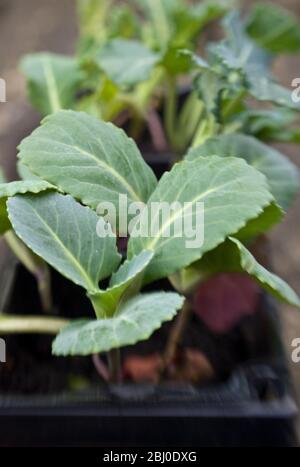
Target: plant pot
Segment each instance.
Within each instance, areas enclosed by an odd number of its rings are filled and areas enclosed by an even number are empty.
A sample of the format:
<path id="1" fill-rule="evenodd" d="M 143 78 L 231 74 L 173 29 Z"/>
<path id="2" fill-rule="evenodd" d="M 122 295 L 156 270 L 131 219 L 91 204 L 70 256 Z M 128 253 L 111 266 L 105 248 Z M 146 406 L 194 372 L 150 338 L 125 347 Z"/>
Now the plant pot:
<path id="1" fill-rule="evenodd" d="M 2 397 L 0 410 L 1 422 L 1 446 L 161 446 L 173 447 L 184 446 L 205 447 L 276 446 L 296 446 L 296 441 L 293 422 L 296 412 L 295 404 L 282 380 L 287 375 L 267 365 L 244 369 L 237 373 L 226 383 L 199 390 L 192 386 L 172 387 L 134 387 L 112 388 L 71 396 L 26 398 Z M 266 391 L 273 393 L 273 399 L 265 401 L 260 394 Z"/>
<path id="2" fill-rule="evenodd" d="M 49 358 L 57 366 L 55 375 L 67 373 L 76 369 L 83 375 L 89 374 L 94 384 L 77 391 L 65 392 L 49 389 L 35 393 L 35 388 L 29 385 L 36 379 L 31 366 L 25 368 L 29 386 L 19 395 L 15 389 L 0 392 L 0 446 L 9 446 L 174 446 L 296 446 L 294 421 L 297 411 L 293 396 L 280 336 L 277 309 L 269 298 L 264 295 L 260 312 L 255 317 L 255 328 L 261 327 L 264 344 L 259 352 L 243 364 L 236 365 L 235 370 L 221 381 L 198 387 L 188 384 L 143 384 L 100 385 L 88 358 L 63 359 L 50 356 L 50 338 L 38 336 L 20 336 L 8 339 L 7 352 L 9 358 L 16 345 L 25 345 L 28 350 L 32 345 L 42 353 L 36 356 L 43 381 L 50 376 Z M 33 302 L 27 291 L 35 288 L 32 278 L 14 265 L 8 258 L 9 269 L 16 271 L 15 280 L 10 283 L 10 294 L 6 294 L 6 304 L 3 309 L 7 312 L 16 310 L 16 306 L 23 306 L 24 312 L 28 312 L 28 304 Z M 67 308 L 71 296 L 75 315 L 88 306 L 77 293 L 77 288 L 70 284 L 67 289 L 65 281 L 61 286 L 54 275 L 54 292 L 62 298 L 63 306 Z M 44 358 L 46 344 L 48 357 Z M 15 387 L 21 382 L 16 380 Z M 15 344 L 10 346 L 10 339 Z M 39 304 L 35 297 L 37 309 Z"/>

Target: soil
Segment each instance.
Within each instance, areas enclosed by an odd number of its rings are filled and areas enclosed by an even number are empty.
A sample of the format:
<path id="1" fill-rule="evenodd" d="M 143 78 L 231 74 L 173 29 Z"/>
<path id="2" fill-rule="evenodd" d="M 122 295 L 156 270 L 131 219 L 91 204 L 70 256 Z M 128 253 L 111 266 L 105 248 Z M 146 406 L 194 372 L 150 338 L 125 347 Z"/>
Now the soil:
<path id="1" fill-rule="evenodd" d="M 4 335 L 7 346 L 7 363 L 0 366 L 0 394 L 50 394 L 86 388 L 94 384 L 100 384 L 101 380 L 95 369 L 91 358 L 85 357 L 52 357 L 51 352 L 51 345 L 52 337 L 43 335 Z M 246 316 L 229 332 L 219 334 L 212 332 L 194 313 L 189 323 L 178 352 L 178 356 L 187 348 L 204 356 L 212 367 L 216 381 L 225 380 L 235 368 L 246 362 L 258 362 L 263 360 L 271 353 L 265 309 L 267 305 L 265 296 L 261 295 L 257 309 L 252 315 Z M 88 317 L 92 318 L 94 314 L 91 306 L 82 289 L 63 278 L 52 270 L 52 281 L 55 309 L 56 315 L 75 318 Z M 21 312 L 35 314 L 33 310 L 40 310 L 40 304 L 35 282 L 31 276 L 22 267 L 18 265 L 10 297 L 4 311 L 17 314 Z M 173 323 L 166 323 L 159 331 L 155 332 L 150 340 L 122 349 L 123 361 L 133 356 L 148 357 L 163 352 L 167 336 Z M 167 281 L 162 281 L 154 287 L 165 291 L 170 287 Z"/>
<path id="2" fill-rule="evenodd" d="M 7 361 L 5 365 L 0 365 L 0 392 L 5 393 L 21 393 L 25 394 L 36 393 L 45 394 L 62 391 L 68 388 L 85 386 L 87 377 L 89 381 L 97 380 L 98 376 L 93 367 L 91 359 L 78 357 L 73 359 L 58 358 L 54 359 L 51 353 L 51 345 L 52 337 L 45 335 L 26 335 L 14 335 L 4 336 L 6 343 L 6 353 Z M 10 298 L 5 308 L 5 312 L 27 314 L 29 309 L 33 316 L 41 307 L 35 281 L 22 267 L 18 265 Z M 63 310 L 69 311 L 66 315 L 77 317 L 81 316 L 81 310 L 85 310 L 87 316 L 92 316 L 93 312 L 89 302 L 79 288 L 73 287 L 72 283 L 65 281 L 60 281 L 58 274 L 53 274 L 52 281 L 56 315 L 63 314 Z M 72 302 L 69 301 L 72 296 Z"/>

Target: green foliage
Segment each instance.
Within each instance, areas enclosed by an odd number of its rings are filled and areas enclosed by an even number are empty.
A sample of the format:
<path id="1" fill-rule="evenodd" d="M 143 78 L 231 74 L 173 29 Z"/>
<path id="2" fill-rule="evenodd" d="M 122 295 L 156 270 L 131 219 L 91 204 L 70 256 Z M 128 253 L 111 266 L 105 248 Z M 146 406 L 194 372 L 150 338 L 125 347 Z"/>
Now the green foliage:
<path id="1" fill-rule="evenodd" d="M 6 204 L 6 200 L 5 198 L 1 198 L 0 201 L 0 235 L 2 235 L 11 228 L 11 226 L 7 215 Z"/>
<path id="2" fill-rule="evenodd" d="M 132 86 L 141 81 L 147 80 L 150 76 L 154 67 L 160 61 L 160 56 L 149 49 L 137 41 L 121 39 L 114 39 L 113 41 L 107 42 L 97 55 L 97 62 L 99 66 L 116 85 L 123 86 Z"/>
<path id="3" fill-rule="evenodd" d="M 215 146 L 223 157 L 211 154 L 217 151 L 214 146 L 205 155 L 210 157 L 199 157 L 202 146 L 187 156 L 195 159 L 180 162 L 164 175 L 158 183 L 133 142 L 122 130 L 80 112 L 60 111 L 44 119 L 40 127 L 20 144 L 21 171 L 26 180 L 2 185 L 3 200 L 7 198 L 9 218 L 15 233 L 34 252 L 69 279 L 85 288 L 94 308 L 97 320 L 75 322 L 63 329 L 54 343 L 54 352 L 61 355 L 72 354 L 84 355 L 135 343 L 146 338 L 165 321 L 173 317 L 182 304 L 182 297 L 175 293 L 139 294 L 143 284 L 175 274 L 180 275 L 184 267 L 194 268 L 194 264 L 209 253 L 213 254 L 232 234 L 244 240 L 268 229 L 282 215 L 268 188 L 266 177 L 239 157 L 231 157 L 226 148 Z M 95 212 L 98 200 L 110 200 L 116 207 L 119 194 L 129 195 L 130 200 L 148 203 L 134 223 L 129 242 L 127 259 L 118 269 L 121 259 L 116 246 L 116 238 L 106 220 Z M 238 240 L 229 240 L 239 246 L 241 270 L 252 274 L 277 297 L 297 305 L 296 297 L 287 285 L 257 264 L 253 266 L 250 254 Z M 193 230 L 203 222 L 203 217 L 198 218 L 200 201 L 204 203 L 204 237 L 194 235 L 194 230 L 187 235 L 184 229 L 178 234 L 174 229 L 179 218 L 184 223 L 191 216 Z M 283 164 L 281 155 L 270 154 L 262 144 L 267 159 L 274 165 L 273 158 Z M 100 282 L 111 275 L 107 289 L 100 288 Z M 255 156 L 250 152 L 245 159 L 256 166 Z M 97 236 L 99 223 L 107 235 Z M 167 212 L 160 212 L 162 203 L 169 203 Z M 69 195 L 48 191 L 56 187 Z M 137 236 L 147 224 L 146 236 Z M 257 154 L 262 157 L 260 143 Z M 239 145 L 250 146 L 239 140 Z M 152 205 L 159 209 L 153 213 Z M 85 207 L 73 198 L 89 206 Z M 35 174 L 42 178 L 31 178 Z"/>
<path id="4" fill-rule="evenodd" d="M 53 344 L 53 353 L 56 355 L 87 355 L 107 351 L 113 348 L 119 348 L 126 345 L 132 345 L 139 341 L 148 339 L 154 331 L 160 327 L 163 322 L 170 320 L 174 317 L 177 311 L 182 307 L 184 299 L 176 293 L 168 292 L 159 292 L 157 293 L 142 294 L 133 298 L 128 301 L 118 309 L 114 317 L 103 320 L 78 320 L 63 328 L 56 338 Z"/>
<path id="5" fill-rule="evenodd" d="M 208 252 L 198 261 L 186 268 L 180 271 L 180 273 L 173 277 L 173 281 L 178 284 L 178 288 L 186 292 L 194 288 L 200 283 L 210 277 L 223 272 L 232 273 L 247 273 L 256 280 L 261 287 L 273 295 L 278 299 L 291 305 L 299 307 L 300 303 L 299 297 L 295 293 L 282 279 L 267 270 L 261 265 L 256 260 L 247 248 L 236 238 L 230 236 L 214 250 Z"/>
<path id="6" fill-rule="evenodd" d="M 154 48 L 159 49 L 164 49 L 169 46 L 181 47 L 191 43 L 204 27 L 212 21 L 221 17 L 229 10 L 233 2 L 220 0 L 208 0 L 196 4 L 175 0 L 136 0 L 136 2 L 141 8 L 147 20 L 143 34 L 145 39 L 149 41 L 150 45 Z"/>
<path id="7" fill-rule="evenodd" d="M 71 195 L 86 205 L 96 209 L 100 201 L 108 201 L 113 203 L 118 210 L 119 192 L 128 195 L 128 202 L 137 201 L 146 202 L 156 185 L 156 180 L 152 171 L 144 161 L 135 143 L 127 137 L 124 131 L 87 114 L 70 111 L 61 111 L 44 119 L 41 126 L 21 142 L 19 156 L 21 161 L 29 168 L 31 172 L 48 181 L 63 191 Z"/>
<path id="8" fill-rule="evenodd" d="M 75 58 L 46 53 L 31 54 L 23 59 L 21 67 L 26 77 L 31 103 L 46 117 L 41 125 L 20 144 L 18 171 L 23 181 L 0 184 L 0 233 L 12 227 L 17 235 L 34 252 L 69 279 L 85 288 L 98 319 L 76 321 L 62 329 L 52 347 L 56 355 L 85 355 L 114 349 L 146 339 L 166 321 L 172 319 L 183 304 L 183 298 L 176 293 L 140 293 L 143 285 L 167 276 L 178 291 L 186 293 L 191 285 L 221 271 L 244 272 L 254 277 L 262 287 L 281 300 L 299 307 L 299 299 L 287 284 L 258 264 L 245 245 L 281 220 L 284 210 L 289 207 L 299 188 L 299 171 L 279 152 L 258 141 L 254 136 L 266 140 L 300 142 L 296 116 L 300 104 L 292 100 L 291 91 L 277 83 L 271 72 L 273 54 L 300 51 L 298 22 L 292 15 L 272 5 L 261 3 L 254 6 L 246 19 L 242 19 L 230 1 L 209 0 L 198 3 L 175 0 L 137 0 L 123 7 L 112 0 L 78 0 L 80 37 Z M 151 169 L 142 157 L 136 143 L 122 130 L 104 120 L 125 122 L 129 132 L 137 141 L 147 124 L 154 145 L 161 148 L 168 144 L 178 160 L 187 152 L 186 159 L 176 164 L 157 181 Z M 127 256 L 122 264 L 117 247 L 117 229 L 97 213 L 99 202 L 112 203 L 119 216 L 119 195 L 127 195 L 128 203 L 137 202 L 142 207 L 139 220 L 130 215 L 127 222 L 135 222 L 128 244 Z M 226 38 L 205 47 L 205 59 L 195 55 L 203 28 L 229 11 L 222 24 Z M 176 235 L 177 222 L 191 221 L 193 233 L 203 220 L 198 202 L 204 202 L 204 240 L 195 246 L 195 237 Z M 169 203 L 168 212 L 152 212 L 153 203 Z M 249 97 L 268 104 L 267 108 L 252 109 Z M 182 81 L 191 87 L 183 99 L 178 96 Z M 109 235 L 101 237 L 96 233 L 99 223 Z M 145 229 L 149 235 L 137 236 Z"/>
<path id="9" fill-rule="evenodd" d="M 138 19 L 133 9 L 125 5 L 115 5 L 113 1 L 109 0 L 77 0 L 78 6 L 78 13 L 80 36 L 77 51 L 78 56 L 81 62 L 85 64 L 91 62 L 101 47 L 106 41 L 116 37 L 129 39 L 138 34 Z"/>
<path id="10" fill-rule="evenodd" d="M 90 298 L 95 305 L 98 317 L 109 317 L 113 316 L 117 306 L 121 301 L 125 301 L 130 296 L 138 292 L 141 287 L 143 277 L 145 269 L 149 264 L 153 257 L 153 252 L 145 250 L 130 260 L 127 259 L 120 267 L 116 273 L 112 274 L 109 286 L 105 291 L 99 291 L 94 294 L 90 294 Z"/>
<path id="11" fill-rule="evenodd" d="M 300 22 L 293 14 L 281 7 L 272 3 L 264 2 L 259 2 L 253 6 L 247 19 L 247 32 L 259 45 L 273 53 L 296 53 L 300 51 Z"/>
<path id="12" fill-rule="evenodd" d="M 78 0 L 78 10 L 80 37 L 76 56 L 72 59 L 51 54 L 32 54 L 24 60 L 29 92 L 32 103 L 44 114 L 59 108 L 70 108 L 87 112 L 96 117 L 106 120 L 123 122 L 124 118 L 130 120 L 129 131 L 136 140 L 141 137 L 145 125 L 149 127 L 154 146 L 161 148 L 164 144 L 153 136 L 153 117 L 159 124 L 160 116 L 154 115 L 161 106 L 165 105 L 163 125 L 160 132 L 172 149 L 181 156 L 191 144 L 198 144 L 218 132 L 228 132 L 227 125 L 240 129 L 242 121 L 239 114 L 246 109 L 245 98 L 251 96 L 258 100 L 299 111 L 300 104 L 292 100 L 290 91 L 276 82 L 271 72 L 272 55 L 269 49 L 272 44 L 283 51 L 292 51 L 297 42 L 297 20 L 290 14 L 269 4 L 257 4 L 246 19 L 241 19 L 233 1 L 209 0 L 198 3 L 173 0 L 136 0 L 129 5 L 121 6 L 113 0 Z M 207 61 L 193 56 L 199 43 L 199 37 L 204 27 L 225 15 L 223 24 L 225 39 L 207 46 Z M 188 84 L 194 81 L 199 100 L 196 105 L 192 94 L 183 105 L 177 103 L 177 95 L 183 73 Z M 298 129 L 286 129 L 278 133 L 277 140 L 299 143 L 300 138 Z M 200 72 L 195 80 L 195 62 Z M 260 47 L 260 42 L 264 42 L 265 47 Z"/>
<path id="13" fill-rule="evenodd" d="M 259 101 L 269 101 L 275 104 L 283 106 L 300 111 L 300 102 L 293 102 L 291 95 L 291 91 L 278 84 L 272 80 L 268 79 L 258 75 L 252 77 L 249 81 L 250 85 L 250 94 L 254 97 Z"/>
<path id="14" fill-rule="evenodd" d="M 95 116 L 108 120 L 113 120 L 128 112 L 133 121 L 132 127 L 136 136 L 141 134 L 144 124 L 149 125 L 148 114 L 157 99 L 162 103 L 164 91 L 163 78 L 167 79 L 173 77 L 177 80 L 177 76 L 191 71 L 190 61 L 178 52 L 183 48 L 196 49 L 199 35 L 205 26 L 224 15 L 232 7 L 232 2 L 224 0 L 209 0 L 196 4 L 171 0 L 136 1 L 124 6 L 112 0 L 78 0 L 78 14 L 80 35 L 76 55 L 73 59 L 53 54 L 32 54 L 24 59 L 21 66 L 26 77 L 29 96 L 33 105 L 44 115 L 60 108 L 69 108 L 85 111 Z M 114 87 L 113 93 L 106 93 L 108 87 Z"/>
<path id="15" fill-rule="evenodd" d="M 206 277 L 221 272 L 246 272 L 256 280 L 261 286 L 280 300 L 295 306 L 299 307 L 300 301 L 294 291 L 283 281 L 278 277 L 268 271 L 256 261 L 254 257 L 237 238 L 229 237 L 225 242 L 212 252 L 207 253 L 195 266 L 195 267 L 201 275 Z"/>
<path id="16" fill-rule="evenodd" d="M 240 157 L 244 159 L 251 165 L 263 173 L 267 178 L 273 195 L 278 204 L 286 210 L 294 200 L 297 193 L 300 187 L 300 180 L 299 171 L 295 165 L 290 162 L 287 158 L 278 151 L 260 142 L 253 137 L 241 134 L 229 134 L 217 136 L 208 140 L 201 146 L 191 149 L 188 154 L 187 160 L 194 160 L 200 157 L 204 157 L 214 155 L 220 155 L 223 157 Z"/>
<path id="17" fill-rule="evenodd" d="M 260 101 L 269 101 L 278 105 L 289 107 L 299 111 L 300 109 L 300 104 L 293 101 L 291 95 L 291 91 L 276 83 L 271 74 L 270 67 L 272 57 L 268 52 L 260 48 L 246 33 L 244 24 L 241 20 L 237 12 L 233 12 L 224 19 L 224 26 L 227 36 L 225 40 L 217 43 L 211 44 L 208 49 L 209 53 L 208 62 L 204 66 L 215 73 L 216 77 L 221 81 L 226 77 L 227 84 L 226 89 L 232 89 L 233 85 L 237 90 L 243 90 L 255 98 Z M 204 65 L 198 62 L 200 69 Z"/>
<path id="18" fill-rule="evenodd" d="M 242 128 L 244 132 L 255 136 L 261 140 L 275 142 L 281 142 L 300 143 L 300 131 L 297 127 L 297 113 L 289 109 L 282 107 L 276 107 L 272 110 L 266 109 L 246 109 L 238 116 L 242 124 Z"/>
<path id="19" fill-rule="evenodd" d="M 9 218 L 17 235 L 38 255 L 42 257 L 62 274 L 91 293 L 97 292 L 99 281 L 109 276 L 117 267 L 121 258 L 116 249 L 116 240 L 115 236 L 98 237 L 96 230 L 97 222 L 104 222 L 103 217 L 99 219 L 95 212 L 88 208 L 82 206 L 71 197 L 55 193 L 47 193 L 38 197 L 30 195 L 18 196 L 9 199 L 8 204 Z"/>
<path id="20" fill-rule="evenodd" d="M 28 180 L 24 181 L 16 181 L 8 183 L 0 183 L 0 235 L 2 235 L 11 228 L 11 225 L 7 215 L 6 204 L 7 199 L 17 194 L 34 193 L 38 193 L 47 190 L 56 188 L 54 186 L 42 180 Z"/>
<path id="21" fill-rule="evenodd" d="M 149 209 L 143 212 L 140 220 L 134 229 L 142 231 L 147 224 L 149 235 L 145 237 L 139 237 L 132 235 L 129 242 L 129 253 L 132 256 L 146 249 L 154 250 L 155 255 L 145 273 L 145 281 L 150 282 L 156 279 L 167 276 L 199 259 L 205 252 L 214 248 L 229 235 L 238 231 L 251 219 L 259 215 L 264 208 L 272 202 L 272 197 L 269 192 L 265 177 L 241 160 L 237 158 L 221 158 L 217 156 L 213 156 L 205 158 L 199 157 L 193 162 L 185 161 L 174 166 L 171 171 L 164 174 L 148 202 Z M 192 216 L 193 228 L 203 225 L 204 231 L 204 242 L 196 247 L 191 247 L 186 235 L 175 236 L 175 230 L 178 220 L 182 223 L 186 222 Z M 170 209 L 163 215 L 159 211 L 151 216 L 151 204 L 157 202 L 175 203 L 180 201 L 180 205 Z M 199 212 L 197 202 L 204 202 L 204 224 L 202 219 L 196 219 Z M 161 216 L 162 221 L 157 232 L 154 225 Z M 192 213 L 184 203 L 191 202 Z"/>
<path id="22" fill-rule="evenodd" d="M 27 80 L 29 97 L 34 106 L 44 115 L 54 112 L 60 109 L 73 107 L 79 86 L 82 81 L 83 75 L 75 59 L 71 57 L 50 53 L 38 53 L 26 55 L 21 62 L 21 69 Z"/>

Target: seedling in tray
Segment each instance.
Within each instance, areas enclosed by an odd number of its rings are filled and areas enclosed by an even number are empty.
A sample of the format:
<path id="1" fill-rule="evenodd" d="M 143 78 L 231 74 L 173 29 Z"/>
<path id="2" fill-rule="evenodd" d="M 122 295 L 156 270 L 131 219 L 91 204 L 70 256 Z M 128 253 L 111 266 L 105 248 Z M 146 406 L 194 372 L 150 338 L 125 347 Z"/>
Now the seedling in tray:
<path id="1" fill-rule="evenodd" d="M 81 319 L 70 322 L 62 317 L 0 315 L 0 332 L 37 332 L 57 334 L 53 344 L 53 354 L 58 355 L 85 355 L 109 352 L 110 378 L 114 381 L 120 380 L 120 349 L 146 339 L 166 321 L 173 319 L 179 309 L 188 306 L 191 289 L 207 277 L 221 271 L 244 271 L 276 297 L 296 306 L 300 305 L 299 299 L 289 286 L 258 263 L 246 247 L 250 239 L 269 228 L 281 218 L 281 211 L 271 193 L 265 176 L 240 158 L 199 155 L 176 164 L 157 181 L 150 167 L 146 164 L 133 140 L 117 127 L 84 113 L 62 110 L 45 118 L 40 126 L 28 137 L 23 140 L 19 148 L 19 162 L 27 169 L 28 179 L 1 185 L 1 200 L 7 204 L 7 214 L 2 212 L 2 225 L 13 230 L 27 247 L 67 278 L 85 289 L 95 311 L 95 319 Z M 178 220 L 187 223 L 192 219 L 194 229 L 199 228 L 198 206 L 204 206 L 203 241 L 191 247 L 191 231 L 177 235 Z M 123 214 L 120 204 L 120 195 L 126 198 L 129 205 L 127 225 L 120 230 L 119 222 L 110 224 L 111 217 L 102 210 L 99 216 L 99 203 L 114 207 L 117 221 Z M 165 277 L 169 277 L 175 292 L 142 292 L 144 286 Z M 130 237 L 124 262 L 117 248 L 117 236 L 129 233 Z M 160 210 L 162 203 L 171 207 L 163 216 Z M 153 205 L 158 207 L 153 216 Z M 109 283 L 103 287 L 104 278 Z"/>

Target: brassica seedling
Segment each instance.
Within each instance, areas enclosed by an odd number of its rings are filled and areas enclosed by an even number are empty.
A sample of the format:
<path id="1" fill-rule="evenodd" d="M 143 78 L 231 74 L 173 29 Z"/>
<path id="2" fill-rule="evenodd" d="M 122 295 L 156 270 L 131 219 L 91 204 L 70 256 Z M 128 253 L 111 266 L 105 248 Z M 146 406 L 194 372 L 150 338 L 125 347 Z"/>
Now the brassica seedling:
<path id="1" fill-rule="evenodd" d="M 95 311 L 95 319 L 84 319 L 67 322 L 64 318 L 0 316 L 0 332 L 46 332 L 58 334 L 53 343 L 53 354 L 58 355 L 84 355 L 109 352 L 111 364 L 111 379 L 119 379 L 119 348 L 147 339 L 167 320 L 171 320 L 183 305 L 185 295 L 188 300 L 191 286 L 202 281 L 204 276 L 221 271 L 245 271 L 276 297 L 296 306 L 300 305 L 297 295 L 285 282 L 259 265 L 246 246 L 248 238 L 268 229 L 281 217 L 281 211 L 271 193 L 265 176 L 240 158 L 196 155 L 178 163 L 158 181 L 142 157 L 135 143 L 120 129 L 87 114 L 73 111 L 59 111 L 43 119 L 41 126 L 23 140 L 19 148 L 19 161 L 34 177 L 30 180 L 9 183 L 2 186 L 2 201 L 7 202 L 7 218 L 17 236 L 35 253 L 64 276 L 85 289 Z M 123 215 L 119 202 L 121 196 L 126 196 L 130 205 L 138 207 L 138 211 L 129 211 L 127 228 L 132 225 L 125 262 L 117 250 L 118 225 L 109 224 L 106 213 L 99 214 L 99 203 L 108 202 L 115 208 L 117 220 Z M 192 249 L 188 242 L 192 239 L 183 231 L 182 235 L 175 234 L 178 221 L 186 222 L 191 218 L 195 223 L 199 201 L 204 204 L 203 242 Z M 167 276 L 177 290 L 173 292 L 142 292 L 143 286 Z M 172 205 L 171 209 L 162 217 L 159 209 L 151 215 L 151 206 Z M 102 287 L 103 279 L 108 280 L 108 287 Z"/>
<path id="2" fill-rule="evenodd" d="M 182 111 L 180 135 L 175 127 L 177 91 L 183 75 L 187 76 L 187 84 L 192 80 L 188 73 L 191 68 L 190 60 L 180 53 L 181 48 L 196 51 L 199 38 L 205 27 L 213 21 L 223 16 L 232 6 L 233 2 L 229 0 L 209 0 L 195 4 L 188 1 L 171 1 L 159 0 L 133 1 L 130 6 L 120 6 L 119 2 L 107 0 L 78 0 L 79 36 L 76 55 L 72 57 L 50 53 L 36 53 L 27 55 L 22 59 L 21 68 L 27 79 L 28 94 L 33 105 L 44 115 L 63 109 L 71 108 L 85 111 L 102 119 L 122 123 L 129 121 L 129 130 L 132 137 L 138 138 L 146 124 L 156 148 L 160 150 L 166 149 L 167 139 L 174 149 L 185 148 L 195 127 L 199 121 L 203 109 L 197 98 L 197 94 L 193 91 Z M 159 108 L 165 105 L 164 124 L 160 121 Z"/>
<path id="3" fill-rule="evenodd" d="M 27 79 L 29 97 L 33 105 L 45 116 L 62 108 L 70 108 L 85 111 L 102 119 L 116 122 L 121 126 L 127 123 L 131 135 L 137 140 L 146 124 L 156 150 L 172 149 L 175 159 L 181 157 L 190 145 L 195 146 L 202 144 L 207 138 L 220 134 L 237 131 L 275 140 L 299 142 L 299 132 L 294 125 L 300 105 L 292 101 L 290 90 L 280 86 L 272 76 L 271 67 L 275 54 L 294 53 L 300 50 L 299 23 L 295 17 L 284 9 L 269 3 L 256 4 L 243 20 L 234 6 L 239 2 L 220 0 L 211 0 L 200 2 L 153 0 L 134 1 L 130 6 L 121 6 L 110 0 L 79 0 L 78 5 L 80 35 L 76 56 L 68 57 L 50 53 L 29 54 L 23 58 L 21 68 Z M 192 56 L 197 52 L 199 41 L 204 45 L 203 28 L 230 12 L 222 23 L 226 40 L 206 44 L 206 59 Z M 274 103 L 273 109 L 251 109 L 246 99 L 250 95 L 258 100 Z M 180 103 L 179 95 L 182 80 L 188 88 L 184 101 Z M 282 109 L 290 107 L 289 117 L 285 111 L 283 122 Z"/>

